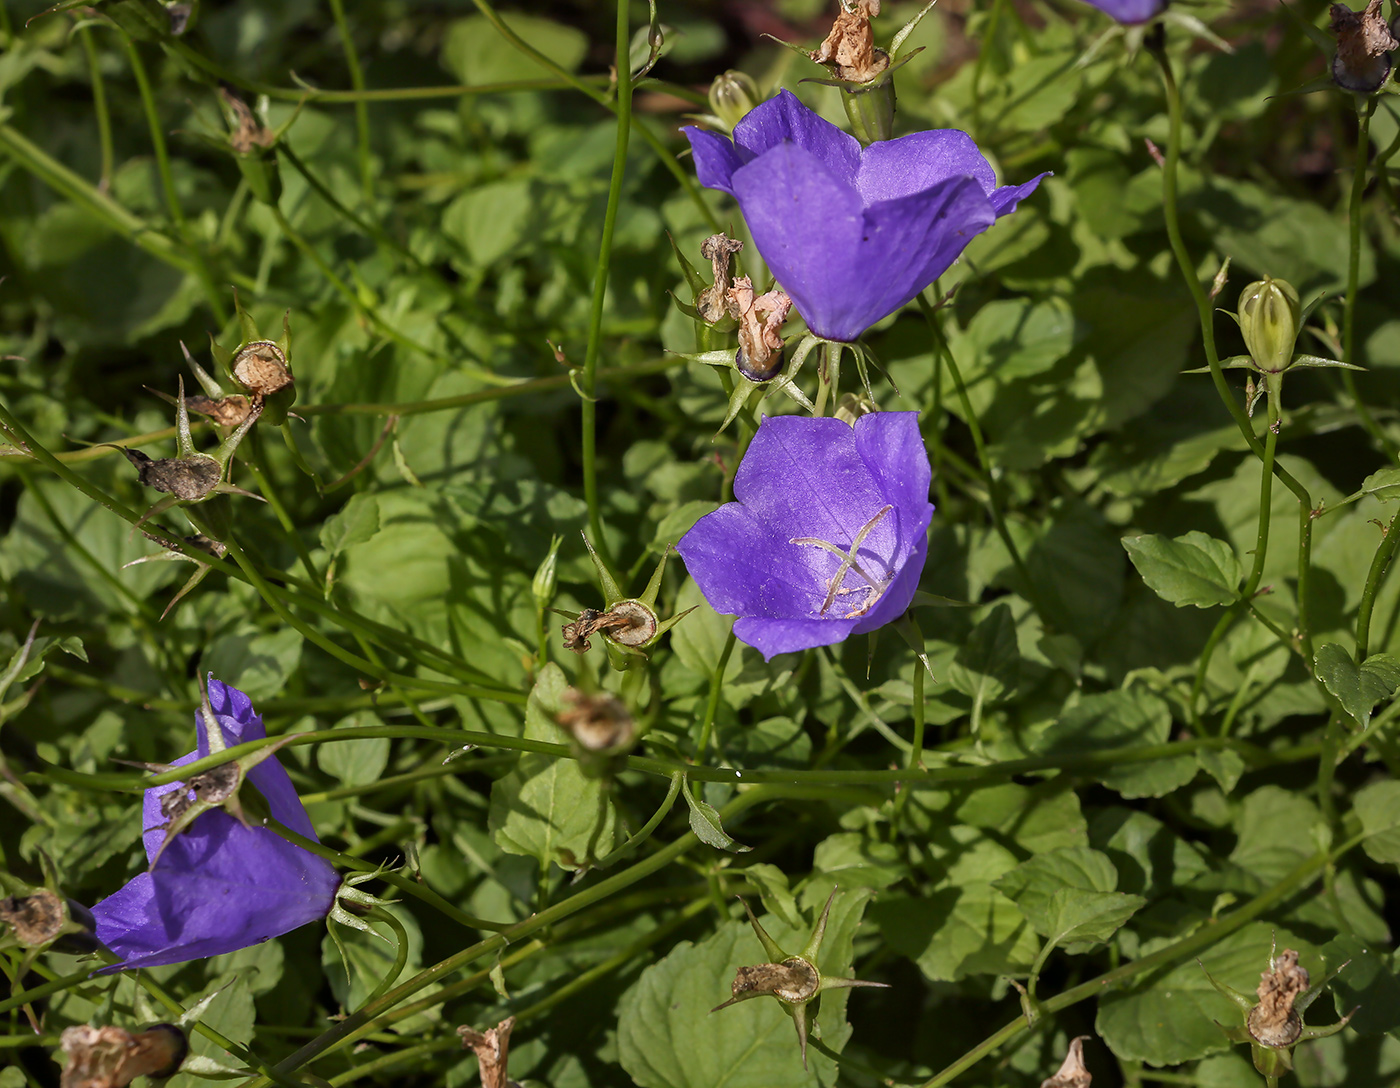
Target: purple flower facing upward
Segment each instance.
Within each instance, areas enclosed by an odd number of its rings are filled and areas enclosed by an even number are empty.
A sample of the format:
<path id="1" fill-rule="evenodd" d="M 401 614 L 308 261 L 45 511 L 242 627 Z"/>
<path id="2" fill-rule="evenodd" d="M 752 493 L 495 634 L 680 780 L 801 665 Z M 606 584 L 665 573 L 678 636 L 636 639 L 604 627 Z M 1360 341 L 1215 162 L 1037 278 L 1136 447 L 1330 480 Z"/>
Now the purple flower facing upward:
<path id="1" fill-rule="evenodd" d="M 686 127 L 701 184 L 736 197 L 759 252 L 812 331 L 825 339 L 851 343 L 879 320 L 900 308 L 943 273 L 973 238 L 1035 189 L 1042 175 L 1022 185 L 997 187 L 993 170 L 967 134 L 957 130 L 926 131 L 862 147 L 856 139 L 822 119 L 786 90 L 748 113 L 734 128 L 733 140 L 693 127 Z"/>
<path id="2" fill-rule="evenodd" d="M 161 796 L 189 786 L 174 783 L 145 790 L 143 805 L 144 846 L 148 857 L 158 862 L 93 908 L 97 938 L 124 961 L 108 970 L 176 963 L 232 952 L 282 934 L 330 913 L 341 880 L 329 863 L 263 827 L 247 827 L 221 808 L 205 811 L 161 850 L 168 818 L 162 813 Z M 272 818 L 309 839 L 317 836 L 286 772 L 273 755 L 250 769 L 246 778 L 261 793 Z M 266 737 L 265 727 L 245 694 L 210 677 L 208 700 L 228 746 Z M 181 766 L 210 754 L 206 721 L 197 711 L 198 750 L 173 761 Z"/>
<path id="3" fill-rule="evenodd" d="M 1102 11 L 1120 23 L 1131 25 L 1147 22 L 1163 11 L 1166 6 L 1166 0 L 1086 0 L 1086 2 Z"/>
<path id="4" fill-rule="evenodd" d="M 930 466 L 914 412 L 868 414 L 851 426 L 838 419 L 789 416 L 764 418 L 735 476 L 733 501 L 700 519 L 676 546 L 708 602 L 720 613 L 736 615 L 734 634 L 770 659 L 775 655 L 840 642 L 850 635 L 871 631 L 901 616 L 913 598 L 927 555 L 927 532 L 934 506 L 929 502 Z"/>

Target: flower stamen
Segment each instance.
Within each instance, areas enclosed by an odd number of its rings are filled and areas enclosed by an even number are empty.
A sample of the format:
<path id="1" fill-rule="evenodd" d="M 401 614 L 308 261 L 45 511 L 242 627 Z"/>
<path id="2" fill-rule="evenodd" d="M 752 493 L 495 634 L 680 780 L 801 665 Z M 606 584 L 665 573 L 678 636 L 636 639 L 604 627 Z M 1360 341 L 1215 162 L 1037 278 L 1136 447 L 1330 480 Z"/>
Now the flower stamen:
<path id="1" fill-rule="evenodd" d="M 854 573 L 868 583 L 870 594 L 861 608 L 846 615 L 847 619 L 866 614 L 880 598 L 888 587 L 891 576 L 878 581 L 862 568 L 856 556 L 865 539 L 892 508 L 892 504 L 886 504 L 860 529 L 848 551 L 826 541 L 810 537 L 792 538 L 789 543 L 822 548 L 841 558 L 842 563 L 830 580 L 827 595 L 818 613 L 822 617 L 831 607 L 839 594 L 859 591 L 841 588 L 848 573 Z"/>

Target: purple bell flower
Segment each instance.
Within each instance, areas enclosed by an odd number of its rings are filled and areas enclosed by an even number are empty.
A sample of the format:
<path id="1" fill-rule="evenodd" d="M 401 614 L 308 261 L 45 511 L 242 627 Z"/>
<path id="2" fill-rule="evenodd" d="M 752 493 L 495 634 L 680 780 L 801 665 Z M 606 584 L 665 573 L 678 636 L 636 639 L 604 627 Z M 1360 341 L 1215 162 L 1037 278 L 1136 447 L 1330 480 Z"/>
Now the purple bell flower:
<path id="1" fill-rule="evenodd" d="M 931 471 L 914 412 L 865 414 L 851 426 L 837 418 L 788 416 L 764 418 L 734 478 L 736 500 L 701 518 L 676 546 L 708 602 L 720 613 L 736 615 L 734 635 L 771 659 L 775 655 L 840 642 L 850 635 L 869 632 L 899 617 L 911 603 L 927 556 L 927 533 L 933 509 L 928 499 Z"/>
<path id="2" fill-rule="evenodd" d="M 203 812 L 165 847 L 153 869 L 142 873 L 93 908 L 97 938 L 124 961 L 105 971 L 183 962 L 232 952 L 261 942 L 326 916 L 334 905 L 340 877 L 328 862 L 262 827 L 247 827 L 221 808 Z M 313 841 L 316 834 L 286 772 L 272 755 L 248 770 L 247 778 L 262 795 L 272 818 Z M 263 723 L 245 694 L 210 677 L 208 684 L 209 702 L 228 747 L 267 736 Z M 145 790 L 143 805 L 144 843 L 148 858 L 155 858 L 165 837 L 161 796 L 188 786 L 175 782 Z M 177 767 L 211 754 L 204 715 L 197 713 L 198 750 L 173 761 Z"/>
<path id="3" fill-rule="evenodd" d="M 852 342 L 878 321 L 913 299 L 955 261 L 971 239 L 1033 192 L 1043 174 L 1022 185 L 997 187 L 993 170 L 969 136 L 958 130 L 925 131 L 863 147 L 856 139 L 817 116 L 786 89 L 747 114 L 734 128 L 733 140 L 693 127 L 686 127 L 701 184 L 731 194 L 738 202 L 760 253 L 813 332 L 829 341 Z"/>
<path id="4" fill-rule="evenodd" d="M 1166 6 L 1166 0 L 1085 0 L 1092 6 L 1102 11 L 1122 24 L 1131 25 L 1147 22 L 1163 11 Z"/>

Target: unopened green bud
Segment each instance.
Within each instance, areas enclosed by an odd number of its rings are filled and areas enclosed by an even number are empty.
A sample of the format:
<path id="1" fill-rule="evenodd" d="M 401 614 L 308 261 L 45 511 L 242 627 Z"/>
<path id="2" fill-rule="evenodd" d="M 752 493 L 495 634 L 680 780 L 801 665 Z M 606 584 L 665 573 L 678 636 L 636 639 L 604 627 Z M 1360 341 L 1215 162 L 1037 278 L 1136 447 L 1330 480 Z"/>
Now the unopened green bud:
<path id="1" fill-rule="evenodd" d="M 1249 284 L 1241 294 L 1238 309 L 1239 322 L 1250 355 L 1260 370 L 1269 373 L 1279 373 L 1287 369 L 1293 359 L 1294 347 L 1301 323 L 1301 308 L 1298 294 L 1294 287 L 1285 281 L 1267 277 Z"/>
<path id="2" fill-rule="evenodd" d="M 755 80 L 746 73 L 735 70 L 728 70 L 715 78 L 709 90 L 708 98 L 711 111 L 730 131 L 748 113 L 758 105 L 761 95 Z"/>
<path id="3" fill-rule="evenodd" d="M 880 141 L 891 139 L 893 135 L 895 111 L 895 92 L 893 80 L 887 76 L 858 89 L 842 89 L 841 100 L 852 128 L 852 133 L 865 145 Z"/>
<path id="4" fill-rule="evenodd" d="M 532 581 L 532 593 L 538 607 L 544 609 L 548 607 L 554 596 L 557 583 L 557 554 L 563 538 L 556 535 L 552 540 L 549 552 L 538 568 Z"/>

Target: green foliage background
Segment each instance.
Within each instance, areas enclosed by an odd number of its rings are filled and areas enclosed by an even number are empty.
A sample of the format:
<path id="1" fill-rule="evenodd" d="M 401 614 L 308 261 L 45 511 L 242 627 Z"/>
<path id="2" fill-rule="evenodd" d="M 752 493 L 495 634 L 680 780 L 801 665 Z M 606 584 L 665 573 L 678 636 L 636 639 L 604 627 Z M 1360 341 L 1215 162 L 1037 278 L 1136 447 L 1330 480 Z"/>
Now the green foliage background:
<path id="1" fill-rule="evenodd" d="M 938 320 L 968 391 L 964 404 L 929 326 L 911 309 L 871 330 L 881 408 L 918 411 L 935 467 L 935 516 L 922 590 L 957 603 L 916 608 L 934 680 L 916 685 L 917 658 L 894 634 L 765 662 L 729 634 L 674 558 L 662 587 L 662 615 L 698 606 L 632 673 L 567 653 L 531 582 L 558 536 L 557 609 L 602 606 L 579 531 L 588 524 L 582 368 L 595 346 L 598 504 L 605 550 L 634 591 L 693 521 L 725 499 L 746 431 L 715 433 L 727 400 L 714 371 L 676 356 L 696 348 L 687 286 L 666 235 L 692 262 L 715 224 L 740 224 L 734 205 L 696 188 L 678 129 L 716 73 L 734 66 L 842 121 L 835 92 L 800 80 L 821 73 L 760 34 L 816 45 L 831 13 L 813 0 L 662 2 L 667 54 L 636 90 L 625 159 L 616 162 L 614 10 L 585 0 L 536 4 L 504 18 L 544 67 L 503 39 L 485 2 L 205 0 L 193 29 L 176 38 L 156 0 L 111 0 L 29 21 L 41 5 L 7 0 L 0 32 L 0 401 L 12 426 L 0 453 L 0 662 L 38 625 L 39 641 L 0 706 L 0 870 L 37 884 L 47 854 L 67 896 L 93 904 L 140 870 L 138 778 L 112 760 L 164 762 L 192 748 L 198 676 L 209 670 L 252 695 L 273 733 L 360 729 L 281 751 L 322 839 L 348 868 L 393 865 L 457 909 L 456 917 L 374 880 L 406 933 L 405 986 L 347 1023 L 393 966 L 397 937 L 307 928 L 235 955 L 142 973 L 181 1008 L 209 996 L 198 1034 L 179 1088 L 216 1076 L 245 1084 L 307 1043 L 314 1084 L 459 1085 L 477 1076 L 453 1029 L 516 1016 L 511 1075 L 560 1088 L 877 1083 L 1039 1085 L 1081 1033 L 1096 1085 L 1263 1083 L 1213 1022 L 1239 1019 L 1202 972 L 1251 992 L 1273 946 L 1296 948 L 1313 976 L 1352 960 L 1309 1017 L 1320 1025 L 1361 1004 L 1348 1031 L 1298 1048 L 1295 1077 L 1307 1088 L 1389 1086 L 1400 1073 L 1400 994 L 1392 943 L 1400 843 L 1397 592 L 1383 547 L 1400 493 L 1400 218 L 1388 164 L 1400 127 L 1386 94 L 1360 150 L 1369 172 L 1353 200 L 1358 125 L 1351 95 L 1290 93 L 1326 69 L 1297 18 L 1266 4 L 1182 3 L 1233 52 L 1173 24 L 1166 47 L 1184 95 L 1179 204 L 1184 242 L 1203 285 L 1230 259 L 1224 310 L 1248 280 L 1270 273 L 1323 300 L 1299 349 L 1365 365 L 1353 379 L 1316 369 L 1287 376 L 1276 458 L 1311 500 L 1274 485 L 1261 541 L 1260 464 L 1210 382 L 1197 312 L 1169 246 L 1158 151 L 1171 143 L 1162 85 L 1151 57 L 1094 10 L 1068 0 L 941 3 L 911 39 L 926 48 L 898 74 L 899 130 L 966 128 L 1009 182 L 1055 171 L 1021 210 L 976 239 L 938 288 L 956 292 Z M 124 565 L 160 550 L 127 523 L 155 499 L 107 441 L 171 455 L 173 395 L 185 345 L 208 367 L 208 336 L 237 340 L 231 286 L 268 336 L 291 310 L 295 450 L 264 423 L 238 452 L 231 505 L 239 550 L 163 619 L 189 563 Z M 0 998 L 0 1087 L 57 1084 L 57 1035 L 71 1023 L 143 1024 L 177 1015 L 133 979 L 81 980 L 85 964 L 51 951 L 13 984 L 15 993 L 66 978 L 29 1007 Z M 804 1074 L 782 1010 L 763 1000 L 708 1015 L 760 949 L 732 897 L 748 895 L 784 948 L 797 945 L 837 887 L 822 969 L 890 984 L 890 990 L 827 994 L 816 1022 L 827 1047 Z M 580 668 L 594 669 L 650 732 L 611 784 L 583 773 L 552 720 Z M 221 139 L 220 80 L 288 132 L 264 163 L 281 181 L 276 208 L 262 201 Z M 612 182 L 620 183 L 601 310 L 592 307 Z M 918 5 L 888 2 L 876 31 L 885 40 Z M 464 924 L 461 913 L 518 926 L 507 940 Z M 1219 355 L 1245 350 L 1233 322 L 1218 318 Z M 609 856 L 664 806 L 650 837 Z"/>

